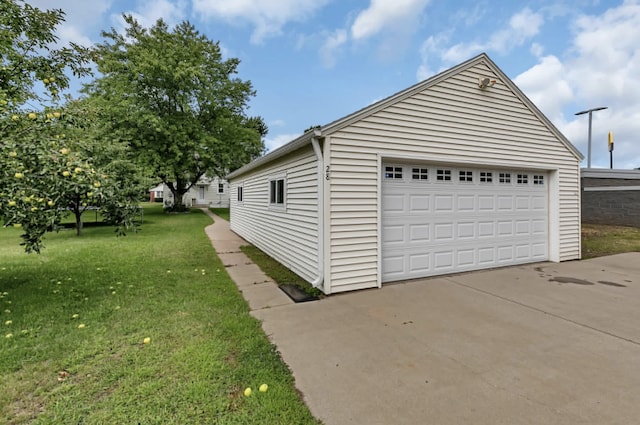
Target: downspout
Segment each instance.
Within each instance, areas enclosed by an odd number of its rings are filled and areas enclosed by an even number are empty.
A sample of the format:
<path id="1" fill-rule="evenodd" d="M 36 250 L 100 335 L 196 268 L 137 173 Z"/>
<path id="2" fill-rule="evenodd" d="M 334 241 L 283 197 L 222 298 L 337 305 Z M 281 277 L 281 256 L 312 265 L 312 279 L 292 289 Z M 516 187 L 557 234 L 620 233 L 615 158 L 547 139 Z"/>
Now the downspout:
<path id="1" fill-rule="evenodd" d="M 322 151 L 318 140 L 321 135 L 320 130 L 315 130 L 314 135 L 311 139 L 313 149 L 317 158 L 317 197 L 318 235 L 317 239 L 318 259 L 318 274 L 316 279 L 310 284 L 314 287 L 320 287 L 324 281 L 324 177 L 324 163 Z"/>

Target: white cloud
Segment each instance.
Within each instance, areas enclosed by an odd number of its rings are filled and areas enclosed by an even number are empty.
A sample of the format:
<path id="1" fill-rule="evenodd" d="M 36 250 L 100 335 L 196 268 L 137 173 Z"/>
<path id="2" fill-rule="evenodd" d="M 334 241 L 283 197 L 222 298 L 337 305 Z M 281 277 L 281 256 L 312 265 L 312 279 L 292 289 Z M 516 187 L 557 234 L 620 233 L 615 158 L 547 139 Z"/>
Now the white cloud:
<path id="1" fill-rule="evenodd" d="M 280 134 L 273 137 L 265 137 L 265 146 L 268 153 L 280 147 L 302 135 L 298 133 L 299 134 Z"/>
<path id="2" fill-rule="evenodd" d="M 422 61 L 417 70 L 416 75 L 417 80 L 420 81 L 453 64 L 460 63 L 481 52 L 489 52 L 506 53 L 523 44 L 539 33 L 540 29 L 544 22 L 543 14 L 532 12 L 529 8 L 525 8 L 510 17 L 509 21 L 505 28 L 499 29 L 492 34 L 485 40 L 473 40 L 469 42 L 463 42 L 451 45 L 450 40 L 456 34 L 455 30 L 451 30 L 430 36 L 423 42 L 420 51 Z M 441 69 L 435 71 L 430 65 L 433 61 L 442 63 Z M 538 53 L 542 54 L 542 48 L 537 48 Z"/>
<path id="3" fill-rule="evenodd" d="M 351 36 L 356 40 L 368 38 L 388 28 L 405 31 L 413 29 L 418 18 L 430 0 L 398 0 L 394 1 L 382 0 L 371 0 L 369 7 L 357 16 L 351 28 Z"/>
<path id="4" fill-rule="evenodd" d="M 552 56 L 541 57 L 541 62 L 533 67 L 517 76 L 514 81 L 518 86 L 543 113 L 553 121 L 558 121 L 562 119 L 564 106 L 573 100 L 574 94 L 569 82 L 566 79 L 567 70 L 557 57 Z"/>
<path id="5" fill-rule="evenodd" d="M 588 120 L 586 115 L 574 116 L 574 112 L 607 105 L 608 109 L 593 113 L 592 144 L 592 167 L 608 167 L 607 135 L 610 130 L 614 132 L 616 141 L 614 159 L 616 168 L 634 168 L 640 166 L 640 110 L 637 106 L 637 101 L 640 97 L 640 45 L 636 44 L 640 37 L 640 5 L 635 2 L 628 1 L 597 16 L 580 16 L 573 21 L 574 35 L 570 46 L 563 55 L 539 57 L 538 63 L 513 79 L 519 86 L 554 123 L 586 156 L 587 152 Z M 534 53 L 542 51 L 535 47 Z"/>
<path id="6" fill-rule="evenodd" d="M 193 0 L 193 11 L 200 14 L 205 18 L 216 18 L 233 21 L 251 23 L 255 28 L 251 38 L 252 43 L 261 43 L 264 39 L 281 34 L 282 27 L 291 21 L 303 21 L 332 0 Z"/>
<path id="7" fill-rule="evenodd" d="M 57 34 L 59 38 L 59 45 L 67 45 L 70 41 L 85 46 L 90 46 L 92 43 L 89 34 L 97 29 L 106 29 L 101 27 L 105 14 L 111 6 L 112 0 L 95 0 L 91 1 L 79 0 L 68 0 L 61 3 L 48 0 L 28 0 L 29 4 L 42 10 L 57 8 L 63 9 L 65 13 L 64 21 L 58 28 Z"/>
<path id="8" fill-rule="evenodd" d="M 437 35 L 428 37 L 423 43 L 420 49 L 420 54 L 422 58 L 422 62 L 416 73 L 416 77 L 419 82 L 432 76 L 436 73 L 429 65 L 432 54 L 436 54 L 440 49 L 439 45 L 446 43 L 448 40 L 448 35 L 441 33 Z"/>
<path id="9" fill-rule="evenodd" d="M 346 30 L 342 29 L 337 29 L 332 33 L 327 36 L 323 45 L 320 50 L 320 55 L 324 66 L 328 68 L 335 66 L 337 52 L 341 46 L 347 42 L 347 34 Z"/>
<path id="10" fill-rule="evenodd" d="M 449 62 L 454 63 L 463 61 L 474 55 L 483 51 L 501 53 L 505 53 L 516 47 L 520 46 L 539 33 L 540 28 L 544 22 L 542 14 L 532 12 L 529 8 L 525 8 L 511 17 L 507 27 L 494 33 L 485 41 L 475 41 L 468 43 L 459 43 L 453 46 L 444 52 L 442 57 Z"/>
<path id="11" fill-rule="evenodd" d="M 171 27 L 185 19 L 187 7 L 187 4 L 185 0 L 172 1 L 168 0 L 145 0 L 137 3 L 137 7 L 133 10 L 127 11 L 122 13 L 132 15 L 143 27 L 147 28 L 151 27 L 161 18 Z M 123 29 L 125 26 L 121 13 L 117 15 L 112 15 L 112 20 L 117 28 Z"/>

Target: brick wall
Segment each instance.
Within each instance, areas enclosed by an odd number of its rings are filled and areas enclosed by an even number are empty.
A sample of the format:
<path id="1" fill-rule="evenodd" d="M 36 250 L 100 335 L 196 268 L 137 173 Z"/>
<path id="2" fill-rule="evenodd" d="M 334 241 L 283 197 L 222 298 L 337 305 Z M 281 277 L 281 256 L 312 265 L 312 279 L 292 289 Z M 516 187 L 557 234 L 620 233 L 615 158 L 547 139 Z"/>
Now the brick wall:
<path id="1" fill-rule="evenodd" d="M 640 189 L 640 179 L 596 178 L 583 177 L 581 180 L 582 186 L 582 199 L 581 203 L 582 211 L 582 222 L 586 223 L 622 225 L 640 227 Z M 625 186 L 634 186 L 629 190 L 621 190 Z M 596 188 L 600 190 L 585 190 L 585 188 Z M 612 187 L 608 191 L 606 187 Z"/>

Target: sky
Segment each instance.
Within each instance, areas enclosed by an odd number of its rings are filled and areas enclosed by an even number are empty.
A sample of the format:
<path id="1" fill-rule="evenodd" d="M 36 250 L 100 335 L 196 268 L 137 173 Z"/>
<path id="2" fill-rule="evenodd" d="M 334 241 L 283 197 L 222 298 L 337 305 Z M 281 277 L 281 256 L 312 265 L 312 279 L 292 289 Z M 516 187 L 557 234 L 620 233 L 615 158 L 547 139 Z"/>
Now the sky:
<path id="1" fill-rule="evenodd" d="M 31 4 L 43 9 L 60 8 L 66 12 L 66 22 L 56 30 L 61 43 L 74 42 L 88 46 L 101 41 L 100 30 L 123 29 L 122 13 L 132 14 L 143 26 L 150 27 L 160 17 L 172 26 L 187 19 L 211 40 L 219 42 L 225 58 L 235 57 L 241 60 L 238 77 L 252 82 L 257 94 L 250 103 L 249 116 L 262 116 L 270 129 L 264 143 L 271 150 L 301 135 L 309 126 L 327 124 L 484 52 L 493 60 L 584 155 L 583 168 L 587 162 L 588 115 L 575 116 L 576 112 L 604 106 L 608 108 L 593 113 L 591 168 L 609 168 L 608 133 L 612 130 L 615 139 L 614 168 L 627 169 L 640 167 L 640 0 L 533 0 L 529 1 L 437 0 L 59 0 L 27 0 Z"/>

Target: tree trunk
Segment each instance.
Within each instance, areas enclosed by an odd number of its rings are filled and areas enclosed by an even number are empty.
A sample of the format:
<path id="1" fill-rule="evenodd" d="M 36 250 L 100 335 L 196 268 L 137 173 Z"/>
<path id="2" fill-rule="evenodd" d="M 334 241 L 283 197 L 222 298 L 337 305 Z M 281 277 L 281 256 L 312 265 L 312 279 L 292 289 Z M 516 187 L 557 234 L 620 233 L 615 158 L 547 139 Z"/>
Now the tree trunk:
<path id="1" fill-rule="evenodd" d="M 80 208 L 76 207 L 74 207 L 74 214 L 76 222 L 76 232 L 77 236 L 81 236 L 82 234 L 83 225 L 82 220 L 82 212 Z"/>
<path id="2" fill-rule="evenodd" d="M 184 195 L 188 192 L 188 188 L 181 179 L 177 179 L 176 183 L 170 182 L 164 182 L 169 188 L 173 196 L 174 201 L 173 210 L 178 211 L 183 211 L 187 209 L 183 202 Z"/>

